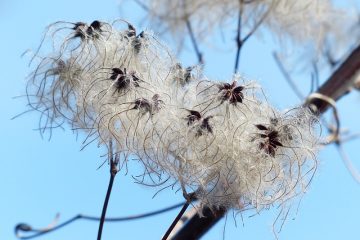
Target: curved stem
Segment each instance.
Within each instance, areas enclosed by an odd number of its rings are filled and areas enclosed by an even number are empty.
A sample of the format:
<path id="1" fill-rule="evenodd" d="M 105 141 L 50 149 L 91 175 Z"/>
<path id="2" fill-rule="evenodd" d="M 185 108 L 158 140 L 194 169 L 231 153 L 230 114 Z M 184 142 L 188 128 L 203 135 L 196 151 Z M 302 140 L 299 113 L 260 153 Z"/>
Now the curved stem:
<path id="1" fill-rule="evenodd" d="M 19 224 L 15 227 L 15 234 L 17 238 L 22 239 L 31 239 L 57 230 L 64 227 L 77 220 L 84 219 L 84 220 L 95 221 L 100 221 L 100 217 L 84 215 L 83 214 L 79 214 L 62 223 L 58 225 L 51 228 L 41 229 L 33 229 L 30 225 L 24 224 L 23 223 Z M 182 202 L 177 204 L 161 209 L 146 213 L 121 217 L 115 217 L 105 218 L 104 221 L 107 222 L 118 222 L 125 221 L 136 220 L 157 215 L 183 206 L 186 202 Z M 32 232 L 35 234 L 27 236 L 22 236 L 18 233 L 21 231 L 24 232 Z"/>

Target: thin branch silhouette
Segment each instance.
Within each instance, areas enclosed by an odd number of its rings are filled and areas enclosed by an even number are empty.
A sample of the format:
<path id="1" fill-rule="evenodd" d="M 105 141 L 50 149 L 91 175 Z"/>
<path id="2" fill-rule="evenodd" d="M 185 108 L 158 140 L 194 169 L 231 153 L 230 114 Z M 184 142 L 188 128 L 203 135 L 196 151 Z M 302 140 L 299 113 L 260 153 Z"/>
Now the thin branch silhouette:
<path id="1" fill-rule="evenodd" d="M 240 53 L 244 42 L 242 41 L 241 36 L 241 29 L 242 21 L 243 7 L 242 0 L 240 0 L 239 3 L 240 4 L 238 20 L 237 25 L 237 38 L 236 36 L 237 49 L 236 53 L 235 62 L 234 72 L 236 73 L 238 70 L 239 63 L 240 57 Z"/>
<path id="2" fill-rule="evenodd" d="M 203 59 L 203 55 L 199 48 L 197 41 L 192 28 L 191 22 L 190 22 L 188 18 L 186 21 L 186 26 L 188 30 L 192 44 L 198 60 L 198 64 L 202 64 L 204 63 Z"/>
<path id="3" fill-rule="evenodd" d="M 353 140 L 359 137 L 360 137 L 360 133 L 351 135 L 346 137 L 342 137 L 341 130 L 338 126 L 339 125 L 328 125 L 327 128 L 330 133 L 330 136 L 328 137 L 329 141 L 328 145 L 334 143 L 337 149 L 344 164 L 350 173 L 354 180 L 358 183 L 360 183 L 360 174 L 359 172 L 353 164 L 350 158 L 349 157 L 346 153 L 343 147 L 343 143 L 349 141 Z"/>
<path id="4" fill-rule="evenodd" d="M 176 225 L 180 220 L 189 206 L 191 202 L 192 202 L 197 199 L 194 192 L 189 194 L 188 195 L 185 191 L 185 189 L 183 189 L 184 193 L 184 198 L 185 196 L 186 201 L 183 206 L 182 208 L 176 217 L 173 221 L 169 228 L 168 228 L 166 232 L 162 238 L 162 240 L 167 240 L 169 236 L 175 227 Z"/>
<path id="5" fill-rule="evenodd" d="M 222 218 L 225 214 L 227 210 L 225 208 L 211 209 L 210 208 L 205 206 L 202 210 L 202 214 L 201 218 L 200 215 L 196 214 L 190 219 L 188 221 L 171 239 L 172 240 L 193 240 L 201 238 L 204 234 Z"/>
<path id="6" fill-rule="evenodd" d="M 15 234 L 17 238 L 22 239 L 30 239 L 38 237 L 48 233 L 53 232 L 62 228 L 78 220 L 100 221 L 100 217 L 78 214 L 71 218 L 60 224 L 49 227 L 51 224 L 47 227 L 40 229 L 36 229 L 27 224 L 23 223 L 18 224 L 15 228 Z M 184 205 L 187 202 L 182 202 L 177 204 L 161 209 L 146 213 L 121 217 L 111 217 L 103 219 L 106 222 L 118 222 L 136 220 L 144 218 L 149 217 L 155 216 L 180 207 Z M 22 236 L 21 233 L 22 232 L 34 233 L 32 235 L 26 236 Z M 53 222 L 57 221 L 60 215 L 58 214 Z"/>
<path id="7" fill-rule="evenodd" d="M 237 47 L 235 61 L 234 74 L 238 71 L 240 61 L 240 57 L 242 48 L 245 43 L 255 32 L 260 26 L 266 18 L 272 8 L 272 4 L 255 24 L 251 30 L 242 38 L 242 23 L 243 5 L 246 4 L 253 2 L 251 1 L 239 0 L 239 5 L 240 3 L 239 10 L 239 14 L 237 26 L 237 34 L 236 41 Z"/>
<path id="8" fill-rule="evenodd" d="M 172 231 L 183 215 L 187 209 L 190 203 L 187 201 L 186 201 L 182 208 L 170 226 L 162 238 L 162 240 L 167 240 L 169 236 Z"/>
<path id="9" fill-rule="evenodd" d="M 112 148 L 112 143 L 110 140 L 109 149 L 110 169 L 110 177 L 107 191 L 103 206 L 102 212 L 100 220 L 99 225 L 97 240 L 101 240 L 102 232 L 106 214 L 107 208 L 111 193 L 114 180 L 116 175 L 118 171 L 118 167 L 117 166 L 119 162 L 120 158 L 119 154 L 115 154 L 115 156 L 113 155 Z"/>
<path id="10" fill-rule="evenodd" d="M 277 53 L 275 52 L 273 52 L 273 57 L 275 60 L 275 61 L 284 77 L 287 82 L 297 97 L 301 100 L 305 99 L 304 98 L 304 95 L 302 94 L 297 86 L 286 69 L 285 68 L 285 67 L 281 61 Z"/>
<path id="11" fill-rule="evenodd" d="M 348 156 L 343 148 L 342 143 L 340 140 L 339 142 L 335 143 L 335 144 L 342 159 L 346 167 L 355 181 L 358 183 L 360 183 L 360 174 L 359 172 L 353 164 L 349 157 Z"/>

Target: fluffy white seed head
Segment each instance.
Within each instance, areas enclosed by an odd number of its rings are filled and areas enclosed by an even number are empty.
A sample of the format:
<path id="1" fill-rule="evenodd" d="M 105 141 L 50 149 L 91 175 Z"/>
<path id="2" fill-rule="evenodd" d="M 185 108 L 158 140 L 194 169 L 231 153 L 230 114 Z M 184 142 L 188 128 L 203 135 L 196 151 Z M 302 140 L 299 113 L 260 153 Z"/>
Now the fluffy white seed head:
<path id="1" fill-rule="evenodd" d="M 188 192 L 195 192 L 195 196 L 203 203 L 215 207 L 223 207 L 241 210 L 254 207 L 259 211 L 271 205 L 280 205 L 303 193 L 315 172 L 317 164 L 315 154 L 318 146 L 317 119 L 305 108 L 297 107 L 285 112 L 278 111 L 268 103 L 259 84 L 236 75 L 228 83 L 212 81 L 206 78 L 197 66 L 183 67 L 166 47 L 150 31 L 138 33 L 132 25 L 125 23 L 125 28 L 117 28 L 119 21 L 112 24 L 96 21 L 89 25 L 77 23 L 55 24 L 51 26 L 52 51 L 42 56 L 45 46 L 41 46 L 34 59 L 39 61 L 28 82 L 27 91 L 30 106 L 42 114 L 42 129 L 49 129 L 66 122 L 74 129 L 82 131 L 86 134 L 85 145 L 97 139 L 99 145 L 114 148 L 117 154 L 121 153 L 125 164 L 131 157 L 141 160 L 145 171 L 137 180 L 144 184 L 158 186 L 170 179 L 171 183 Z M 56 36 L 64 36 L 63 42 L 57 43 Z"/>
<path id="2" fill-rule="evenodd" d="M 182 44 L 189 31 L 189 22 L 191 25 L 191 29 L 197 41 L 202 42 L 207 42 L 214 33 L 230 26 L 235 29 L 241 12 L 241 32 L 243 37 L 252 32 L 260 33 L 268 30 L 277 40 L 281 42 L 281 49 L 285 53 L 289 54 L 286 47 L 288 43 L 295 44 L 299 44 L 307 49 L 315 50 L 317 58 L 324 51 L 330 51 L 334 58 L 341 57 L 348 46 L 355 41 L 359 41 L 358 20 L 358 15 L 355 10 L 351 11 L 336 7 L 332 0 L 253 0 L 249 1 L 245 0 L 215 0 L 211 1 L 203 0 L 185 0 L 179 1 L 153 0 L 142 0 L 141 3 L 148 11 L 148 17 L 158 29 L 157 32 L 170 32 L 174 38 Z"/>

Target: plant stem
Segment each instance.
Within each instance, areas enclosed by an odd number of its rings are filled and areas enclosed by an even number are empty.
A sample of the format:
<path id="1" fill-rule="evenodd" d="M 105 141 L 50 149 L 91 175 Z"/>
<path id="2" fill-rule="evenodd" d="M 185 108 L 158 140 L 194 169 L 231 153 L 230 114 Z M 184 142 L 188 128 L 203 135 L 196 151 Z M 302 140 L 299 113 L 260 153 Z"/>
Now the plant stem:
<path id="1" fill-rule="evenodd" d="M 102 232 L 106 214 L 107 208 L 111 193 L 114 180 L 117 172 L 118 172 L 116 164 L 116 161 L 112 161 L 114 160 L 111 157 L 110 164 L 110 176 L 109 183 L 105 199 L 103 206 L 102 212 L 99 225 L 97 240 L 101 240 Z"/>
<path id="2" fill-rule="evenodd" d="M 185 201 L 185 203 L 180 211 L 168 229 L 162 239 L 163 240 L 169 239 L 168 238 L 169 236 L 172 231 L 183 215 L 188 207 L 190 203 L 189 202 L 188 200 L 186 203 Z"/>

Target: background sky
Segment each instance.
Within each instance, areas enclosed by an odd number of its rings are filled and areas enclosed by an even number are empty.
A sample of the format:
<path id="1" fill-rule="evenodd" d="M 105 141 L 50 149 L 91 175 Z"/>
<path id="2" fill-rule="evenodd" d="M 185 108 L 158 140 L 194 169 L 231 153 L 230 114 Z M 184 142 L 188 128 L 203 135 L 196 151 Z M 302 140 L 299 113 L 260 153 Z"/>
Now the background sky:
<path id="1" fill-rule="evenodd" d="M 100 1 L 86 0 L 39 1 L 0 0 L 0 80 L 2 84 L 0 90 L 0 107 L 2 111 L 0 119 L 0 195 L 0 240 L 16 239 L 14 233 L 14 226 L 20 222 L 26 222 L 35 227 L 42 227 L 50 223 L 57 213 L 61 213 L 61 222 L 79 213 L 100 216 L 109 176 L 107 165 L 97 170 L 102 162 L 100 156 L 105 152 L 93 145 L 80 152 L 82 136 L 77 137 L 68 129 L 55 131 L 50 141 L 46 138 L 42 139 L 37 130 L 39 115 L 35 113 L 29 113 L 13 120 L 10 119 L 26 109 L 26 98 L 12 98 L 24 94 L 26 77 L 32 69 L 28 67 L 29 57 L 20 57 L 26 49 L 36 49 L 47 25 L 58 20 L 91 22 L 96 19 L 110 21 L 119 18 L 127 19 L 139 28 L 150 28 L 147 23 L 141 20 L 144 12 L 132 3 L 112 0 Z M 319 168 L 307 194 L 303 198 L 297 214 L 289 217 L 282 231 L 279 235 L 279 239 L 360 239 L 360 185 L 354 181 L 341 160 L 334 146 L 326 146 L 319 154 Z M 272 38 L 265 34 L 261 39 L 253 38 L 245 46 L 241 59 L 240 72 L 252 79 L 259 80 L 269 97 L 270 101 L 280 108 L 289 108 L 299 102 L 283 78 L 271 55 L 273 49 Z M 131 173 L 137 170 L 137 165 L 130 165 L 128 176 L 121 172 L 117 175 L 108 209 L 108 216 L 123 216 L 140 213 L 162 208 L 182 201 L 182 195 L 169 189 L 161 192 L 153 198 L 158 189 L 149 188 L 133 183 Z M 222 239 L 225 228 L 225 239 L 274 239 L 272 224 L 276 216 L 276 211 L 270 210 L 250 218 L 244 213 L 244 223 L 238 216 L 236 228 L 231 214 L 224 229 L 225 220 L 220 221 L 203 239 Z M 103 239 L 160 239 L 176 215 L 178 210 L 157 216 L 140 220 L 117 223 L 106 223 L 103 232 Z M 225 51 L 214 49 L 209 50 L 203 46 L 206 64 L 205 73 L 214 79 L 225 80 L 231 77 L 235 53 L 228 46 Z M 98 223 L 80 220 L 58 231 L 45 235 L 39 239 L 96 239 Z M 354 132 L 360 132 L 359 122 L 360 116 L 360 93 L 351 93 L 338 103 L 342 126 Z M 351 157 L 355 165 L 360 169 L 359 149 L 360 139 L 345 144 L 346 151 Z M 187 64 L 197 62 L 189 44 L 186 51 L 181 54 L 181 60 Z M 309 76 L 303 76 L 297 81 L 306 95 L 309 90 Z M 226 44 L 234 44 L 231 40 L 235 36 L 234 29 L 228 29 L 223 34 L 229 34 Z M 320 77 L 323 82 L 330 74 L 325 72 Z M 213 41 L 223 44 L 218 35 Z M 175 48 L 174 44 L 170 42 L 170 47 Z"/>

